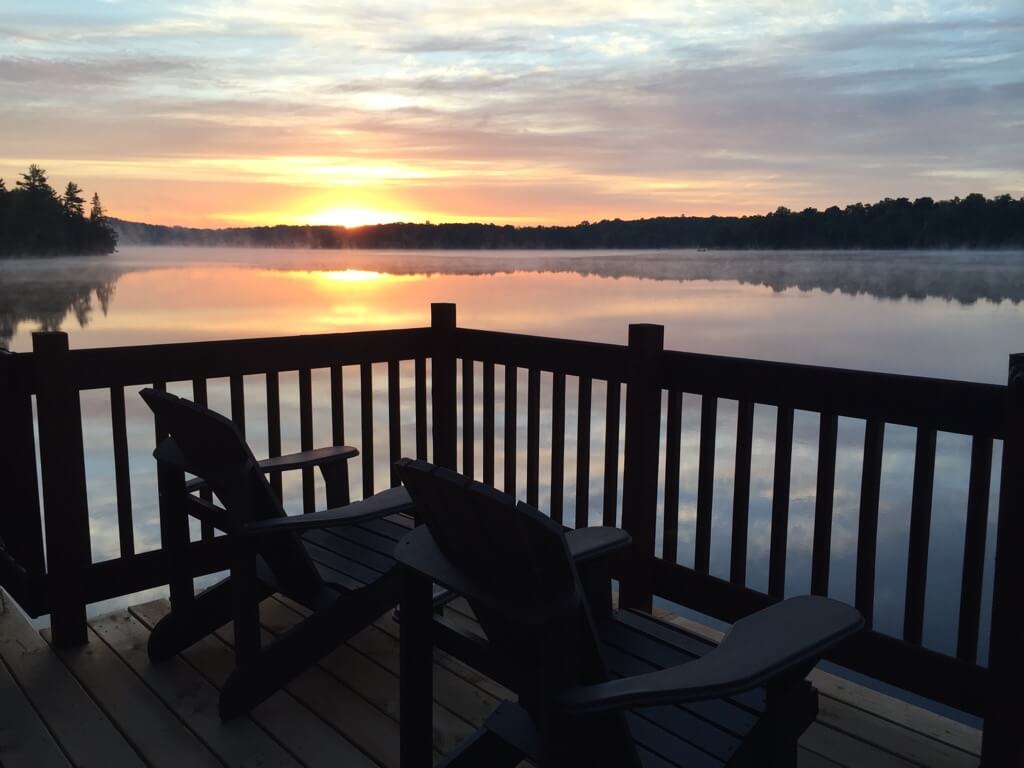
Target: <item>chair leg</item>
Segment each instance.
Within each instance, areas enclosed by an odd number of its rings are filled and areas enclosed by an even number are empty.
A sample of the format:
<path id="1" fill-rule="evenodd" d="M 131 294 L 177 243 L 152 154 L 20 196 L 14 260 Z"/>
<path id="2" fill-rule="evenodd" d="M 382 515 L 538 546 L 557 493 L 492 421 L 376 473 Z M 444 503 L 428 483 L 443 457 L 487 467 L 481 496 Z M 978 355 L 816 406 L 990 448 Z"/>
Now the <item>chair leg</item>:
<path id="1" fill-rule="evenodd" d="M 771 768 L 797 768 L 798 739 L 818 715 L 818 699 L 816 690 L 804 678 L 809 668 L 793 673 L 768 685 L 765 713 L 728 764 L 732 768 L 740 766 L 753 766 Z"/>
<path id="2" fill-rule="evenodd" d="M 225 720 L 246 713 L 303 671 L 375 620 L 398 600 L 400 585 L 397 569 L 393 569 L 368 586 L 340 595 L 333 604 L 314 613 L 263 647 L 259 647 L 258 605 L 255 628 L 256 648 L 252 656 L 244 661 L 240 658 L 238 665 L 225 682 L 220 699 L 220 715 Z M 236 634 L 236 654 L 239 639 Z"/>
<path id="3" fill-rule="evenodd" d="M 231 571 L 234 643 L 236 667 L 242 669 L 251 663 L 260 652 L 259 603 L 261 598 L 257 573 L 257 552 L 248 541 L 234 540 L 231 546 Z"/>
<path id="4" fill-rule="evenodd" d="M 171 611 L 158 622 L 149 636 L 148 651 L 151 661 L 160 662 L 175 655 L 231 620 L 233 607 L 232 583 L 229 577 L 217 583 L 183 605 L 172 605 Z M 263 587 L 263 597 L 270 593 Z"/>
<path id="5" fill-rule="evenodd" d="M 401 574 L 402 620 L 400 654 L 400 761 L 403 768 L 430 768 L 432 761 L 431 753 L 433 724 L 433 667 L 431 633 L 431 608 L 432 586 L 430 580 L 410 570 Z"/>

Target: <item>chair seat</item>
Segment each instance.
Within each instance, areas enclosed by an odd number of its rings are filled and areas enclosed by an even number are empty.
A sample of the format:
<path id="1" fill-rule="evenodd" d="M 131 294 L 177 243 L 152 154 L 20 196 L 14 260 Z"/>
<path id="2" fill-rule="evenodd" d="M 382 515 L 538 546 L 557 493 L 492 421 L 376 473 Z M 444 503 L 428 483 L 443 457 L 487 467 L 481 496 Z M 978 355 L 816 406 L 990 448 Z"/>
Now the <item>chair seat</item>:
<path id="1" fill-rule="evenodd" d="M 627 715 L 632 732 L 642 749 L 641 758 L 645 765 L 719 766 L 728 764 L 764 712 L 766 695 L 763 687 L 733 697 L 689 703 L 684 705 L 664 705 L 634 710 Z M 714 645 L 678 627 L 642 613 L 621 609 L 598 624 L 613 677 L 621 677 L 641 674 L 693 661 L 713 649 Z M 658 755 L 664 762 L 653 760 L 652 755 Z"/>

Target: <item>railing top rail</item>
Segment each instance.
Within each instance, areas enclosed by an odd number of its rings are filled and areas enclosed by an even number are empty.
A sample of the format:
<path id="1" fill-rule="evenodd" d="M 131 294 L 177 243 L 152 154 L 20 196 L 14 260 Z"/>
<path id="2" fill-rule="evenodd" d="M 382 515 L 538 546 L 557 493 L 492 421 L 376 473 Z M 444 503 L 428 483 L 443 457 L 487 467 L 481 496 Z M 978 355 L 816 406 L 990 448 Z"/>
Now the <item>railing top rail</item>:
<path id="1" fill-rule="evenodd" d="M 181 343 L 74 350 L 70 352 L 76 387 L 80 390 L 150 383 L 156 381 L 178 381 L 196 378 L 212 378 L 370 362 L 409 359 L 430 354 L 430 328 L 404 329 Z"/>
<path id="2" fill-rule="evenodd" d="M 675 351 L 660 353 L 659 384 L 667 389 L 820 412 L 999 439 L 1003 438 L 1006 386 Z M 431 354 L 431 328 L 404 329 L 84 349 L 70 351 L 76 387 L 81 390 L 105 387 L 237 375 L 413 358 Z M 522 334 L 460 328 L 455 333 L 455 355 L 471 359 L 615 381 L 629 380 L 630 358 L 628 346 Z M 36 389 L 32 354 L 0 354 L 0 378 Z"/>
<path id="3" fill-rule="evenodd" d="M 864 419 L 877 419 L 884 422 L 1001 439 L 1004 432 L 1006 386 L 999 385 L 807 365 L 784 363 L 693 353 L 667 351 L 662 355 L 660 384 L 665 388 L 740 400 Z"/>
<path id="4" fill-rule="evenodd" d="M 629 347 L 622 345 L 520 334 L 460 328 L 455 335 L 456 355 L 463 358 L 569 374 L 613 381 L 623 381 L 628 378 L 629 364 Z"/>

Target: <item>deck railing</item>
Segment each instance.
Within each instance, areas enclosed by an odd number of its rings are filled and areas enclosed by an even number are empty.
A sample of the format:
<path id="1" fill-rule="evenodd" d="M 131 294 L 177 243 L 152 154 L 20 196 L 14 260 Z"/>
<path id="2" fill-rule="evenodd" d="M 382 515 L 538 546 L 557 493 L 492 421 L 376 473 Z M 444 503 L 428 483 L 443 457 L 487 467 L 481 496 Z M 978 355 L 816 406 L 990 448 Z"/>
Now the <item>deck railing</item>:
<path id="1" fill-rule="evenodd" d="M 374 365 L 386 366 L 388 458 L 411 454 L 454 468 L 538 504 L 543 486 L 547 511 L 565 525 L 618 524 L 631 532 L 635 546 L 619 571 L 622 604 L 647 610 L 658 596 L 730 622 L 785 595 L 795 413 L 809 412 L 818 418 L 810 592 L 828 595 L 839 418 L 864 423 L 853 601 L 867 618 L 869 630 L 834 654 L 834 662 L 959 709 L 985 717 L 985 754 L 1013 755 L 1022 711 L 1024 628 L 1017 604 L 1024 580 L 1024 355 L 1011 356 L 1008 387 L 664 351 L 661 326 L 632 325 L 625 346 L 456 328 L 455 305 L 438 304 L 429 328 L 71 351 L 64 333 L 35 333 L 33 353 L 0 355 L 0 390 L 4 435 L 0 450 L 5 479 L 0 518 L 0 581 L 31 614 L 49 613 L 57 643 L 86 641 L 85 605 L 169 582 L 168 554 L 160 548 L 136 553 L 126 420 L 126 387 L 184 385 L 198 402 L 206 402 L 209 380 L 228 379 L 231 417 L 244 432 L 247 423 L 244 377 L 263 377 L 268 454 L 282 453 L 281 373 L 297 371 L 300 448 L 313 448 L 313 370 L 324 369 L 329 382 L 331 441 L 345 443 L 343 371 L 350 365 L 359 369 L 360 441 L 363 496 L 374 493 Z M 971 443 L 962 571 L 955 655 L 924 647 L 923 634 L 937 437 L 941 432 L 968 435 Z M 916 430 L 902 637 L 880 632 L 872 626 L 885 426 L 898 425 Z M 92 563 L 80 395 L 92 389 L 109 393 L 119 555 Z M 776 411 L 767 590 L 753 589 L 746 573 L 755 410 Z M 716 447 L 721 402 L 736 410 L 731 496 L 728 577 L 712 574 Z M 678 563 L 682 406 L 696 396 L 700 399 L 693 566 Z M 979 663 L 986 542 L 994 449 L 1002 445 L 999 502 L 987 664 Z M 223 538 L 206 529 L 198 532 L 189 556 L 197 576 L 223 569 L 228 559 Z M 570 511 L 565 503 L 566 422 L 575 422 L 575 502 Z M 603 455 L 591 456 L 591 427 L 595 412 L 603 418 Z M 302 507 L 307 512 L 316 505 L 312 472 L 302 477 Z M 595 459 L 600 472 L 601 503 L 591 509 L 591 477 Z M 401 388 L 403 363 L 412 368 L 411 407 Z M 550 459 L 542 469 L 542 411 L 551 418 L 543 443 Z M 402 434 L 411 417 L 415 445 L 402 446 Z M 521 374 L 525 384 L 525 415 L 519 395 Z M 525 416 L 525 452 L 519 446 Z"/>

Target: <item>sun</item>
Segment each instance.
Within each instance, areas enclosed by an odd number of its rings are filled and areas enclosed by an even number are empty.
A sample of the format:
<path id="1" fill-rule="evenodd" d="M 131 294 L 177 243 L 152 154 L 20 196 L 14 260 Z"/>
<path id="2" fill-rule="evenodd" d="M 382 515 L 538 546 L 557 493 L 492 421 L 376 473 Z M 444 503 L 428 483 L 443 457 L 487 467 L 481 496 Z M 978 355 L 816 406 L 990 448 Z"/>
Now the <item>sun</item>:
<path id="1" fill-rule="evenodd" d="M 308 223 L 316 225 L 354 227 L 395 222 L 401 220 L 401 216 L 395 213 L 376 210 L 367 208 L 347 207 L 337 207 L 321 211 L 308 217 Z"/>

